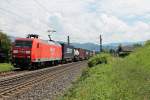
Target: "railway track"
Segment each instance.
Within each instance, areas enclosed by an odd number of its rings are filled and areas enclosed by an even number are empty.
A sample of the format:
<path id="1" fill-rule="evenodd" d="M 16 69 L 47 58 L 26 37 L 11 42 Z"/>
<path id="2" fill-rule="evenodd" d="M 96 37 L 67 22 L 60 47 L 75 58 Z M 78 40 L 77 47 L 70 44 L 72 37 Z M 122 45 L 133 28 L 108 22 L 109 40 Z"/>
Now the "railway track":
<path id="1" fill-rule="evenodd" d="M 78 68 L 79 65 L 87 63 L 84 61 L 82 62 L 75 62 L 68 64 L 62 65 L 56 66 L 58 67 L 47 68 L 35 71 L 25 73 L 13 76 L 12 76 L 5 78 L 1 78 L 0 81 L 0 100 L 6 99 L 16 95 L 22 93 L 27 90 L 32 88 L 33 86 L 37 85 L 42 82 L 49 80 L 52 80 L 68 72 L 69 71 L 73 70 L 77 68 Z"/>
<path id="2" fill-rule="evenodd" d="M 15 70 L 14 71 L 4 72 L 0 72 L 0 78 L 12 76 L 18 74 L 27 72 L 28 71 Z"/>

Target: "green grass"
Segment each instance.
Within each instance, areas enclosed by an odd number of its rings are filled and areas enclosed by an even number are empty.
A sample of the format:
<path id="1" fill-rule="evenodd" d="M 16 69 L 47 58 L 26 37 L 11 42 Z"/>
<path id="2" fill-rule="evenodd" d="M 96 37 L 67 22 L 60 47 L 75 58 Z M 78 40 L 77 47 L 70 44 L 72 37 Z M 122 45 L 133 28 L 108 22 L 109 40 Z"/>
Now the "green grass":
<path id="1" fill-rule="evenodd" d="M 0 63 L 0 72 L 4 72 L 8 71 L 13 70 L 13 66 L 11 64 L 5 63 Z"/>
<path id="2" fill-rule="evenodd" d="M 108 59 L 110 63 L 104 64 L 95 65 L 94 67 L 89 68 L 85 71 L 84 72 L 82 76 L 74 85 L 63 97 L 59 98 L 61 100 L 150 100 L 150 45 L 146 45 L 146 46 L 137 50 L 133 53 L 127 57 L 123 59 L 119 58 L 116 58 Z"/>

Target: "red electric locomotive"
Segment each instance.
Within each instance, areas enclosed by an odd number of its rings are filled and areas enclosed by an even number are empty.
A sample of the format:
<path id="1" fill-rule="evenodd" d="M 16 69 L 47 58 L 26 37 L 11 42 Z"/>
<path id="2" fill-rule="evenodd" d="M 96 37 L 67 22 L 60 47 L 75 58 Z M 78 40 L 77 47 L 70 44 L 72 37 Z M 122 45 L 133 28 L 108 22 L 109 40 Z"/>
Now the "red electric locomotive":
<path id="1" fill-rule="evenodd" d="M 15 67 L 20 67 L 18 68 L 26 69 L 43 65 L 58 62 L 61 60 L 62 60 L 62 46 L 60 44 L 53 41 L 45 41 L 38 39 L 38 35 L 34 35 L 32 34 L 30 35 L 26 38 L 20 38 L 16 39 L 13 47 L 12 54 L 12 62 Z"/>

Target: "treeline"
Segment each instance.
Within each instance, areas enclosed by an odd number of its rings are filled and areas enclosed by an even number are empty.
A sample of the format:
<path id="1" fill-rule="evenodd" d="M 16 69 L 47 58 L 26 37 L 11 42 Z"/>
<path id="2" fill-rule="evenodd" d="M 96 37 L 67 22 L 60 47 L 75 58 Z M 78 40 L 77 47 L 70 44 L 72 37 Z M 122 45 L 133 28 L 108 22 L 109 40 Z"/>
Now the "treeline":
<path id="1" fill-rule="evenodd" d="M 11 41 L 7 35 L 3 32 L 0 31 L 0 63 L 7 62 L 9 62 L 10 55 L 11 45 Z"/>

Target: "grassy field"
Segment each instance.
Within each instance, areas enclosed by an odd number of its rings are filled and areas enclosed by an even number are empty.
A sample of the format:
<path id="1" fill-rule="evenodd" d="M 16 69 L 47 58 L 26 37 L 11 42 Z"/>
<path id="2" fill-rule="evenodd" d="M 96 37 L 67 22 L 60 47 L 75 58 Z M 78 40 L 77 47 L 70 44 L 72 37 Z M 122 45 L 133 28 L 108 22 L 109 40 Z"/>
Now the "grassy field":
<path id="1" fill-rule="evenodd" d="M 12 65 L 7 63 L 0 63 L 0 72 L 4 72 L 9 71 L 13 69 Z"/>
<path id="2" fill-rule="evenodd" d="M 150 100 L 150 45 L 146 45 L 145 47 L 139 49 L 135 52 L 131 54 L 131 55 L 123 59 L 119 58 L 114 58 L 110 56 L 99 56 L 95 57 L 90 60 L 91 67 L 85 71 L 84 71 L 82 76 L 74 85 L 63 97 L 59 98 L 61 100 Z M 107 64 L 101 63 L 97 58 L 101 59 L 108 58 L 107 60 Z"/>

